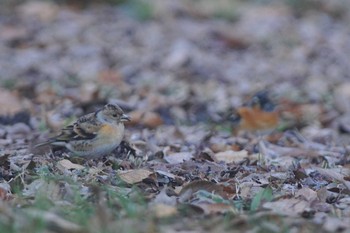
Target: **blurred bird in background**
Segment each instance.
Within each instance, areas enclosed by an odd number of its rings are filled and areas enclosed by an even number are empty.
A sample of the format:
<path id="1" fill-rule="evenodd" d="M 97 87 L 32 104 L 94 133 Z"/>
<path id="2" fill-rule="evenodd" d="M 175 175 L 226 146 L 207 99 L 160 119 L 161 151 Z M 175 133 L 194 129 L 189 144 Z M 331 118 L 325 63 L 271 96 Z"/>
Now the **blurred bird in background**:
<path id="1" fill-rule="evenodd" d="M 263 132 L 267 132 L 276 129 L 279 123 L 279 114 L 276 105 L 272 100 L 268 91 L 260 91 L 255 94 L 247 103 L 240 107 L 234 110 L 229 119 L 233 124 L 233 128 L 234 132 L 243 131 L 257 132 L 255 131 Z"/>

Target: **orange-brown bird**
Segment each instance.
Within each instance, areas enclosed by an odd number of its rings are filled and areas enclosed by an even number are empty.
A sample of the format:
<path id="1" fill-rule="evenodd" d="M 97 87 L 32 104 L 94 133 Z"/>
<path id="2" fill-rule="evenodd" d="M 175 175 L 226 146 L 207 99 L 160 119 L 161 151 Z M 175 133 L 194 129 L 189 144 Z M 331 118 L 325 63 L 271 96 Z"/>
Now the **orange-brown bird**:
<path id="1" fill-rule="evenodd" d="M 238 108 L 232 115 L 230 119 L 234 124 L 234 130 L 255 131 L 261 131 L 261 132 L 273 130 L 278 126 L 279 122 L 279 114 L 274 103 L 271 100 L 267 91 L 262 91 L 255 94 L 249 102 L 244 106 Z"/>

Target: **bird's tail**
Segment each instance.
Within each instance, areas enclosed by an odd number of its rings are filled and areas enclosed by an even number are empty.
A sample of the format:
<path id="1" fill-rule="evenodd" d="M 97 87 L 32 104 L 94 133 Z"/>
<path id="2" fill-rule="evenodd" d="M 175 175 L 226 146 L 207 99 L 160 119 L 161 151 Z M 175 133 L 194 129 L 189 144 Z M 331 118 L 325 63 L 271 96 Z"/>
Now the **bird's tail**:
<path id="1" fill-rule="evenodd" d="M 67 140 L 69 140 L 72 136 L 72 131 L 70 128 L 66 128 L 62 130 L 61 134 L 58 135 L 50 138 L 46 141 L 38 144 L 33 147 L 36 148 L 44 146 L 51 144 L 52 145 L 61 146 L 65 146 Z"/>
<path id="2" fill-rule="evenodd" d="M 49 141 L 43 142 L 35 145 L 33 148 L 37 148 L 48 145 L 54 142 L 50 140 Z"/>

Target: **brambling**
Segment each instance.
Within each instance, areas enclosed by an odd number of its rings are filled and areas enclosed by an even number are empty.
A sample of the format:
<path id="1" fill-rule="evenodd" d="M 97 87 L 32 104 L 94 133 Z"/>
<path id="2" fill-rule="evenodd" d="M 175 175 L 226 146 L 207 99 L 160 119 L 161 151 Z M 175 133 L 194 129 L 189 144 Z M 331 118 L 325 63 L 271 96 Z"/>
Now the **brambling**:
<path id="1" fill-rule="evenodd" d="M 231 116 L 230 120 L 234 122 L 234 128 L 239 130 L 254 131 L 268 131 L 274 129 L 278 126 L 279 122 L 279 114 L 276 110 L 276 107 L 270 99 L 267 91 L 261 91 L 254 95 L 252 99 L 248 104 L 237 109 L 235 113 Z"/>
<path id="2" fill-rule="evenodd" d="M 93 113 L 82 116 L 74 123 L 62 129 L 60 134 L 50 139 L 46 142 L 36 145 L 35 147 L 43 146 L 48 144 L 67 148 L 74 156 L 83 157 L 88 159 L 97 158 L 106 154 L 107 154 L 116 148 L 121 143 L 124 133 L 124 121 L 130 121 L 130 117 L 126 115 L 118 105 L 114 104 L 107 104 L 102 108 Z"/>

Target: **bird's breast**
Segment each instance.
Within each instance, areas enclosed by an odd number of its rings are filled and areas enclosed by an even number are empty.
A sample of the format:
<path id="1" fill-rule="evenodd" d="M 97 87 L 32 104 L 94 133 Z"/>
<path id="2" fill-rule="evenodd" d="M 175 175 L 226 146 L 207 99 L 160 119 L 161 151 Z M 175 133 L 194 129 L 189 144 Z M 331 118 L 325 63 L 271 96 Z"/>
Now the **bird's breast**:
<path id="1" fill-rule="evenodd" d="M 113 125 L 111 124 L 107 124 L 103 126 L 102 126 L 98 133 L 100 139 L 101 138 L 111 142 L 115 141 L 119 141 L 120 142 L 122 140 L 124 132 L 124 125 L 122 124 Z"/>

